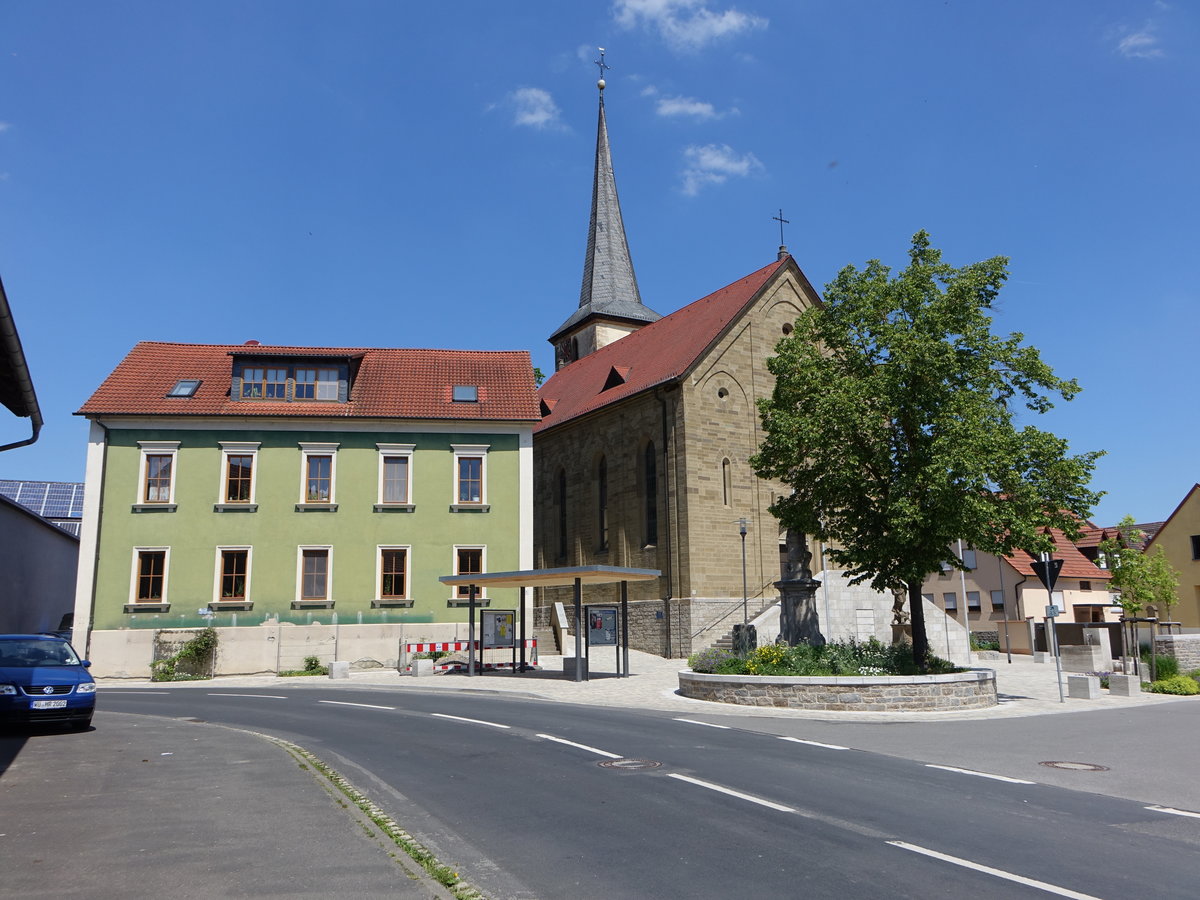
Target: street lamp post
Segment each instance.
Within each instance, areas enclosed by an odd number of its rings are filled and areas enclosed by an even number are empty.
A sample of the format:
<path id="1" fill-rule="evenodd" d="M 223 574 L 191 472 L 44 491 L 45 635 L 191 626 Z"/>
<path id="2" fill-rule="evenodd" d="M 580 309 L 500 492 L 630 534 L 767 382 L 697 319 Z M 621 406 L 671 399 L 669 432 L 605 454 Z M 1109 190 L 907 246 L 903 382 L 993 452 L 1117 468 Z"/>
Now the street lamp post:
<path id="1" fill-rule="evenodd" d="M 744 516 L 738 520 L 741 542 L 741 555 L 742 571 L 743 593 L 743 625 L 748 624 L 748 598 L 746 568 L 746 540 L 748 521 Z"/>

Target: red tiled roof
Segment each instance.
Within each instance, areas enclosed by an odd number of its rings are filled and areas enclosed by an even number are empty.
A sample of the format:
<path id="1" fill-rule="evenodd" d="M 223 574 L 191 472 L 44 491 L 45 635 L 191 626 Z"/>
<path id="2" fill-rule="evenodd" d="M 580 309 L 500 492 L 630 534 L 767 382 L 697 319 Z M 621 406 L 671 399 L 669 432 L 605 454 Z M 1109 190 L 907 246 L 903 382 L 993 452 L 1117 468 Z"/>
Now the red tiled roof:
<path id="1" fill-rule="evenodd" d="M 86 402 L 76 415 L 263 416 L 537 421 L 539 412 L 531 360 L 528 351 L 472 351 L 423 349 L 330 348 L 139 342 Z M 352 373 L 356 367 L 347 403 L 236 401 L 230 399 L 233 355 L 325 358 L 336 357 L 353 360 Z M 168 398 L 165 394 L 181 379 L 200 379 L 202 383 L 191 398 Z M 475 385 L 478 389 L 478 403 L 452 402 L 453 385 Z"/>
<path id="2" fill-rule="evenodd" d="M 539 389 L 539 396 L 549 411 L 535 431 L 543 431 L 681 376 L 712 343 L 791 257 L 785 257 L 610 344 L 559 370 Z M 625 378 L 624 382 L 604 390 L 613 369 Z"/>
<path id="3" fill-rule="evenodd" d="M 1053 528 L 1052 533 L 1055 545 L 1053 556 L 1064 561 L 1059 576 L 1061 578 L 1091 580 L 1111 580 L 1111 573 L 1098 567 L 1084 556 L 1063 532 Z M 1017 551 L 1005 558 L 1015 570 L 1021 574 L 1036 578 L 1032 565 L 1036 558 L 1024 551 Z"/>

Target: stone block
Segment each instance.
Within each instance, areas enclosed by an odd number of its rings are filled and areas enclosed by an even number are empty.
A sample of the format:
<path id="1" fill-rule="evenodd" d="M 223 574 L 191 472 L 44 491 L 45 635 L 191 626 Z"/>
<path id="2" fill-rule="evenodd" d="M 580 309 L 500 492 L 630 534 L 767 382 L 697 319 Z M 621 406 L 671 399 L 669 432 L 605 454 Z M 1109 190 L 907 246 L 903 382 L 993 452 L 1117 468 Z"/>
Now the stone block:
<path id="1" fill-rule="evenodd" d="M 428 658 L 412 659 L 411 668 L 411 673 L 415 676 L 430 676 L 434 674 L 434 660 Z"/>
<path id="2" fill-rule="evenodd" d="M 350 661 L 332 661 L 329 666 L 329 679 L 348 679 L 350 674 Z"/>
<path id="3" fill-rule="evenodd" d="M 1087 645 L 1064 645 L 1059 647 L 1062 669 L 1067 672 L 1085 673 L 1109 670 L 1111 666 L 1111 660 L 1100 644 L 1091 644 Z"/>
<path id="4" fill-rule="evenodd" d="M 1110 695 L 1115 696 L 1133 696 L 1141 693 L 1141 686 L 1140 677 L 1132 674 L 1128 675 L 1118 674 L 1109 675 L 1109 687 Z"/>
<path id="5" fill-rule="evenodd" d="M 1099 699 L 1101 690 L 1099 676 L 1081 675 L 1071 675 L 1067 676 L 1068 688 L 1068 696 L 1077 699 Z"/>
<path id="6" fill-rule="evenodd" d="M 1044 651 L 1033 651 L 1033 661 L 1036 663 L 1046 663 L 1048 654 Z"/>

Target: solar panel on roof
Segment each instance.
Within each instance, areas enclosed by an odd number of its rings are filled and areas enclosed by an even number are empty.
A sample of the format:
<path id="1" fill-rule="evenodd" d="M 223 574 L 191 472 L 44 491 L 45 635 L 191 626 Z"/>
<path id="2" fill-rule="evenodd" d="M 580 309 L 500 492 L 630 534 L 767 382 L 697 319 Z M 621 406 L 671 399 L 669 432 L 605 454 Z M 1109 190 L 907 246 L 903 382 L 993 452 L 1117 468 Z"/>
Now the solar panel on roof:
<path id="1" fill-rule="evenodd" d="M 8 480 L 0 480 L 0 493 L 43 517 L 52 518 L 78 519 L 82 518 L 84 485 L 80 483 Z"/>

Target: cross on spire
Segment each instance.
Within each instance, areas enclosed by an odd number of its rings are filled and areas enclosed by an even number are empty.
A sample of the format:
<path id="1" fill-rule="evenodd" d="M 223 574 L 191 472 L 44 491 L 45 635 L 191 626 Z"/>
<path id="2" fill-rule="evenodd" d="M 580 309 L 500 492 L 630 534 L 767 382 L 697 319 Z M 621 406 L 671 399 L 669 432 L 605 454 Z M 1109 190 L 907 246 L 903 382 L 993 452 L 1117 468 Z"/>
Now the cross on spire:
<path id="1" fill-rule="evenodd" d="M 781 246 L 784 245 L 784 233 L 783 226 L 786 224 L 790 224 L 790 220 L 783 218 L 782 209 L 779 209 L 778 215 L 772 218 L 773 221 L 778 221 L 780 224 L 780 242 Z"/>
<path id="2" fill-rule="evenodd" d="M 606 64 L 604 59 L 605 53 L 605 48 L 599 47 L 599 58 L 593 62 L 598 66 L 599 72 L 598 88 L 603 91 L 605 84 L 604 71 L 612 68 Z"/>

